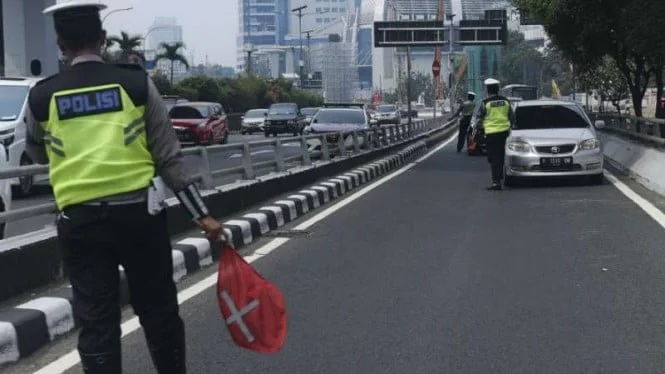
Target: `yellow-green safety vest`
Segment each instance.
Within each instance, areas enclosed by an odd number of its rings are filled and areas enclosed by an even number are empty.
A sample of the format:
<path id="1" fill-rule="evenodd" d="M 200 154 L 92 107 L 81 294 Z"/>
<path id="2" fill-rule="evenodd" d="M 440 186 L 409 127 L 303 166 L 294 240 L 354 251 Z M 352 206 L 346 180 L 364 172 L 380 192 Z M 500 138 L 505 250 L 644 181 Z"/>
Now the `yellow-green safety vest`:
<path id="1" fill-rule="evenodd" d="M 57 205 L 60 210 L 68 206 L 105 197 L 147 188 L 155 174 L 155 165 L 147 145 L 144 118 L 145 106 L 136 107 L 127 92 L 118 84 L 106 85 L 59 91 L 51 97 L 49 108 L 49 120 L 41 124 L 45 131 L 45 140 L 50 169 L 49 174 Z"/>
<path id="2" fill-rule="evenodd" d="M 509 116 L 510 108 L 510 102 L 503 99 L 498 99 L 485 102 L 485 116 L 483 120 L 483 125 L 485 134 L 490 134 L 509 131 L 511 127 Z"/>
<path id="3" fill-rule="evenodd" d="M 475 105 L 474 101 L 468 100 L 462 104 L 462 115 L 465 116 L 472 116 Z"/>

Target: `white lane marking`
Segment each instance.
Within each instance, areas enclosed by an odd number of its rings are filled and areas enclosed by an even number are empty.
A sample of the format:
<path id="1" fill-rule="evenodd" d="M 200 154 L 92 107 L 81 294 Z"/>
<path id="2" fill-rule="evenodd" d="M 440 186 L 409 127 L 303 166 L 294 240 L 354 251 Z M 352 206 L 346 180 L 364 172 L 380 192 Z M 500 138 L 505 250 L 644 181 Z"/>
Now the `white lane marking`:
<path id="1" fill-rule="evenodd" d="M 604 175 L 613 185 L 617 189 L 645 212 L 662 227 L 665 228 L 665 214 L 650 202 L 642 197 L 628 186 L 621 181 L 610 172 L 604 169 Z"/>
<path id="2" fill-rule="evenodd" d="M 274 153 L 274 150 L 257 150 L 259 151 L 254 151 L 250 153 L 252 156 L 261 154 L 270 153 Z M 242 153 L 236 153 L 231 155 L 227 158 L 239 158 L 243 156 Z"/>
<path id="3" fill-rule="evenodd" d="M 264 150 L 260 150 L 254 151 L 250 153 L 252 156 L 262 154 L 270 153 L 274 153 L 274 149 L 266 149 Z M 300 148 L 300 144 L 292 143 L 288 143 L 286 144 L 282 144 L 283 149 L 284 148 Z M 227 157 L 229 158 L 238 158 L 242 157 L 242 153 L 235 153 L 229 156 Z"/>
<path id="4" fill-rule="evenodd" d="M 383 184 L 402 174 L 417 165 L 417 163 L 422 161 L 438 152 L 454 140 L 457 136 L 453 136 L 416 161 L 405 166 L 401 169 L 378 180 L 339 201 L 296 227 L 297 230 L 304 230 L 329 216 L 350 203 L 356 200 Z M 61 374 L 80 363 L 80 359 L 77 350 L 73 350 L 32 374 Z M 202 293 L 212 287 L 216 286 L 218 274 L 214 273 L 201 281 L 178 293 L 179 306 L 183 304 L 190 299 Z M 263 245 L 252 254 L 243 257 L 248 263 L 252 263 L 258 259 L 267 255 L 292 239 L 285 238 L 277 238 Z M 134 317 L 121 324 L 123 338 L 140 328 L 138 317 Z"/>

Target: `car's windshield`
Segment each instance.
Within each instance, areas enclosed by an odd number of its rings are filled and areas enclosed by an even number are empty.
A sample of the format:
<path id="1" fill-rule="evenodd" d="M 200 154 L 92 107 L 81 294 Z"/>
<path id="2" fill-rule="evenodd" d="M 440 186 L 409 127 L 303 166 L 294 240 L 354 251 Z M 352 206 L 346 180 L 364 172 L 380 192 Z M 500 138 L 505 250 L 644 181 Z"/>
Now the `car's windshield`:
<path id="1" fill-rule="evenodd" d="M 19 116 L 27 96 L 29 90 L 29 86 L 4 86 L 0 85 L 0 108 L 0 121 L 11 121 L 16 120 Z"/>
<path id="2" fill-rule="evenodd" d="M 398 109 L 393 105 L 380 105 L 377 109 L 378 111 L 382 113 L 387 113 L 394 112 Z"/>
<path id="3" fill-rule="evenodd" d="M 316 108 L 303 108 L 302 110 L 301 108 L 301 113 L 306 116 L 311 116 L 315 114 L 320 109 Z"/>
<path id="4" fill-rule="evenodd" d="M 326 109 L 319 112 L 316 117 L 317 123 L 322 124 L 356 124 L 360 125 L 365 124 L 365 118 L 364 114 L 362 110 L 336 109 Z"/>
<path id="5" fill-rule="evenodd" d="M 174 106 L 170 111 L 170 117 L 173 119 L 203 119 L 208 117 L 209 115 L 207 107 L 183 106 Z"/>
<path id="6" fill-rule="evenodd" d="M 245 115 L 246 118 L 257 118 L 264 117 L 264 115 L 266 112 L 266 110 L 260 109 L 256 109 L 252 110 L 249 110 Z"/>
<path id="7" fill-rule="evenodd" d="M 291 114 L 295 114 L 297 109 L 296 105 L 290 104 L 274 104 L 270 107 L 269 112 L 269 114 L 284 114 L 286 115 Z"/>
<path id="8" fill-rule="evenodd" d="M 518 106 L 515 112 L 516 121 L 514 129 L 524 130 L 543 129 L 568 128 L 585 128 L 590 126 L 585 119 L 573 106 L 555 105 L 535 105 L 533 106 Z"/>

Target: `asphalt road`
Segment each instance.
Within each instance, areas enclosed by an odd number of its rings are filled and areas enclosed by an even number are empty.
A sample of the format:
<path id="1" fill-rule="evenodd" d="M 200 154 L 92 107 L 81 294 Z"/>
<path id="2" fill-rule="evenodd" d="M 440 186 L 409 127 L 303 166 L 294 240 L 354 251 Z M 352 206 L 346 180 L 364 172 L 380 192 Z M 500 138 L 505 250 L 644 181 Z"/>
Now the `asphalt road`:
<path id="1" fill-rule="evenodd" d="M 27 219 L 8 223 L 7 236 L 14 236 L 30 232 L 41 228 L 54 222 L 54 215 L 41 215 Z M 217 170 L 235 167 L 241 165 L 241 150 L 228 151 L 215 153 L 209 153 L 210 166 L 212 170 Z M 46 185 L 40 185 L 33 196 L 26 198 L 15 198 L 12 203 L 12 209 L 17 209 L 47 203 L 54 200 L 50 188 Z M 252 147 L 252 157 L 255 162 L 266 161 L 274 159 L 274 146 Z M 267 139 L 262 135 L 231 135 L 229 139 L 229 143 L 239 143 Z M 299 154 L 301 147 L 297 144 L 285 144 L 283 148 L 283 154 L 285 158 Z M 194 173 L 201 168 L 200 158 L 196 156 L 186 156 L 186 161 L 188 165 Z M 221 185 L 227 183 L 231 183 L 241 178 L 240 174 L 214 179 L 215 185 Z M 264 169 L 263 173 L 268 172 Z"/>
<path id="2" fill-rule="evenodd" d="M 530 373 L 661 373 L 665 364 L 665 268 L 662 226 L 608 182 L 601 186 L 589 186 L 580 181 L 546 182 L 500 192 L 485 191 L 489 176 L 487 160 L 454 153 L 454 143 L 309 227 L 309 235 L 294 237 L 252 265 L 283 290 L 289 311 L 288 338 L 282 353 L 262 356 L 233 346 L 226 331 L 211 287 L 180 306 L 187 328 L 189 373 L 245 372 L 250 373 Z M 154 373 L 141 331 L 130 333 L 123 341 L 125 373 Z M 72 338 L 31 361 L 36 366 L 75 348 Z M 211 268 L 197 279 L 215 273 Z M 81 373 L 80 366 L 66 373 Z M 255 248 L 270 242 L 264 238 Z"/>

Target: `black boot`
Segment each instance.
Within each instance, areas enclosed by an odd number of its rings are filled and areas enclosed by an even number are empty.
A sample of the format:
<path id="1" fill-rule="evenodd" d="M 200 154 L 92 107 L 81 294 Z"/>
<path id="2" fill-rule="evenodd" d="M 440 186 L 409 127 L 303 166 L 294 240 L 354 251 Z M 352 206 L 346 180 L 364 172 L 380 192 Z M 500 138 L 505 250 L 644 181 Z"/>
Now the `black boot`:
<path id="1" fill-rule="evenodd" d="M 184 338 L 184 336 L 173 344 L 164 344 L 160 342 L 160 346 L 157 348 L 150 347 L 150 353 L 154 364 L 159 374 L 186 374 L 186 348 Z"/>
<path id="2" fill-rule="evenodd" d="M 80 353 L 81 361 L 83 368 L 85 374 L 122 374 L 121 356 L 119 352 L 117 353 L 104 353 L 86 354 Z"/>

